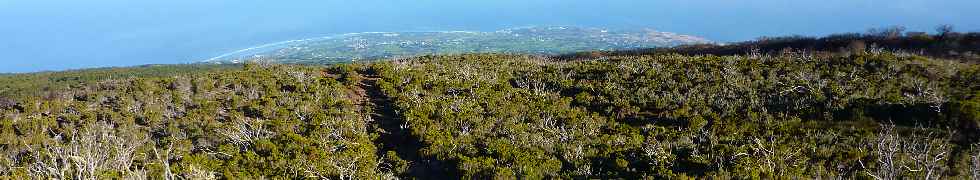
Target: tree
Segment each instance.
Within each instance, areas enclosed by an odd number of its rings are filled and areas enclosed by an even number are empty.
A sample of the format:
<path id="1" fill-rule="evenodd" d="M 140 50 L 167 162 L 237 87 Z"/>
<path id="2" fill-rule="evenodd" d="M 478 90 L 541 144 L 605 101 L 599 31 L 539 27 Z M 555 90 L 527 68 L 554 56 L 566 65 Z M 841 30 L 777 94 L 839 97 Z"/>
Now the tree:
<path id="1" fill-rule="evenodd" d="M 873 28 L 869 30 L 868 29 L 868 34 L 872 36 L 875 36 L 890 39 L 894 39 L 902 36 L 903 32 L 907 29 L 903 26 L 892 26 L 888 27 L 878 28 Z"/>
<path id="2" fill-rule="evenodd" d="M 936 27 L 937 35 L 939 35 L 940 39 L 944 39 L 947 36 L 954 31 L 954 27 L 952 25 L 948 24 L 944 24 Z"/>

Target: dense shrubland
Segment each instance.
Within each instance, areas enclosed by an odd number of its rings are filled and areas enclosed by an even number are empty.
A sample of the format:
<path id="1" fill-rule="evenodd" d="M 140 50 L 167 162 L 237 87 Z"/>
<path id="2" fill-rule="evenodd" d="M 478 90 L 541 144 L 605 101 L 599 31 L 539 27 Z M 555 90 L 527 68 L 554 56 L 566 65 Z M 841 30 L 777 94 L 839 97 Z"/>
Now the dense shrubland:
<path id="1" fill-rule="evenodd" d="M 605 52 L 609 54 L 624 55 L 636 55 L 662 53 L 677 53 L 685 55 L 740 55 L 748 52 L 775 53 L 788 49 L 820 53 L 858 53 L 868 51 L 877 51 L 886 50 L 901 53 L 906 53 L 924 56 L 943 58 L 975 63 L 980 62 L 980 32 L 955 32 L 952 25 L 941 25 L 936 28 L 936 32 L 931 34 L 925 32 L 907 31 L 903 26 L 895 26 L 869 29 L 867 33 L 850 33 L 834 34 L 822 37 L 799 36 L 763 37 L 756 40 L 722 45 L 714 44 L 699 44 L 638 50 Z M 592 53 L 574 53 L 566 56 L 572 57 L 581 56 L 590 56 Z"/>
<path id="2" fill-rule="evenodd" d="M 21 74 L 0 74 L 0 97 L 11 99 L 51 95 L 52 92 L 63 91 L 70 88 L 76 88 L 82 84 L 89 84 L 107 80 L 133 78 L 167 77 L 177 75 L 191 76 L 197 74 L 201 74 L 229 70 L 240 69 L 241 65 L 210 65 L 196 64 L 194 65 L 146 65 L 137 67 L 121 68 L 101 68 L 52 72 L 44 72 Z"/>
<path id="3" fill-rule="evenodd" d="M 11 178 L 105 179 L 110 178 L 260 179 L 368 179 L 421 178 L 507 179 L 585 178 L 666 179 L 704 178 L 769 179 L 811 178 L 826 179 L 966 179 L 980 176 L 980 65 L 879 49 L 851 49 L 846 52 L 819 52 L 785 49 L 777 52 L 757 51 L 725 56 L 666 53 L 591 54 L 567 59 L 518 55 L 486 54 L 428 56 L 371 63 L 324 66 L 255 64 L 233 67 L 200 67 L 164 68 L 158 72 L 125 69 L 13 75 L 2 75 L 3 91 L 0 114 L 0 177 Z"/>
<path id="4" fill-rule="evenodd" d="M 970 167 L 977 166 L 969 159 L 977 153 L 970 144 L 977 141 L 976 100 L 978 67 L 951 61 L 882 52 L 837 56 L 819 56 L 803 53 L 733 56 L 684 56 L 678 55 L 614 56 L 593 60 L 564 61 L 528 56 L 493 55 L 430 56 L 376 64 L 384 79 L 381 85 L 397 103 L 409 129 L 427 145 L 422 152 L 456 164 L 462 177 L 478 178 L 508 177 L 543 178 L 619 177 L 636 178 L 645 177 L 676 178 L 688 176 L 753 177 L 926 177 L 971 176 Z"/>
<path id="5" fill-rule="evenodd" d="M 368 132 L 368 117 L 352 95 L 351 84 L 327 75 L 328 69 L 314 67 L 270 66 L 215 73 L 198 76 L 175 76 L 163 78 L 131 78 L 105 81 L 83 85 L 42 98 L 26 98 L 15 105 L 4 107 L 0 145 L 3 155 L 0 172 L 7 176 L 43 178 L 164 178 L 254 178 L 261 177 L 284 178 L 338 178 L 345 179 L 374 177 L 387 175 L 378 166 L 380 158 L 375 154 L 374 135 Z"/>

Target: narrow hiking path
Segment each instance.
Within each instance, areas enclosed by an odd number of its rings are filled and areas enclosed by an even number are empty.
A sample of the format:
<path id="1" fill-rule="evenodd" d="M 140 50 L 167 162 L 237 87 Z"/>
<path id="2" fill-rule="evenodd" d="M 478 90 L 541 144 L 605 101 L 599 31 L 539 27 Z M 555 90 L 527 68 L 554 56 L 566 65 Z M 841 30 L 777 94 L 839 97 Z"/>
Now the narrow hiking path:
<path id="1" fill-rule="evenodd" d="M 421 155 L 421 151 L 423 144 L 420 139 L 412 135 L 410 131 L 405 124 L 407 124 L 396 112 L 395 102 L 381 91 L 383 90 L 376 83 L 382 78 L 372 69 L 366 68 L 358 71 L 361 80 L 357 85 L 362 107 L 369 108 L 370 116 L 380 136 L 375 143 L 379 149 L 378 152 L 380 157 L 390 151 L 394 151 L 400 158 L 409 162 L 409 166 L 407 171 L 400 175 L 404 177 L 418 179 L 445 179 L 457 176 L 449 169 L 454 166 L 438 160 L 432 157 L 425 157 Z"/>

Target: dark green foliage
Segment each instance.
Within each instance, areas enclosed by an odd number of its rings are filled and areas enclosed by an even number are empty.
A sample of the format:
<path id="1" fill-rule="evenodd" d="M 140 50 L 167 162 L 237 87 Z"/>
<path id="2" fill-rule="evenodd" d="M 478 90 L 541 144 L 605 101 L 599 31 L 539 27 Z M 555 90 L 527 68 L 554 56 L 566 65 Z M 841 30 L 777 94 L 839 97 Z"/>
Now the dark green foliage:
<path id="1" fill-rule="evenodd" d="M 871 143 L 889 134 L 876 135 L 880 124 L 898 124 L 904 127 L 892 133 L 920 133 L 934 136 L 891 140 L 906 146 L 924 146 L 937 143 L 946 149 L 929 151 L 948 153 L 950 148 L 964 148 L 949 139 L 954 136 L 942 130 L 975 131 L 977 126 L 961 126 L 950 117 L 961 116 L 962 122 L 969 122 L 977 108 L 970 103 L 976 86 L 974 65 L 889 53 L 871 53 L 840 56 L 799 53 L 787 53 L 777 56 L 692 56 L 670 55 L 642 56 L 603 56 L 598 60 L 559 61 L 538 57 L 482 54 L 451 56 L 433 56 L 376 64 L 384 80 L 381 85 L 396 101 L 412 132 L 426 143 L 425 154 L 456 163 L 462 177 L 479 179 L 500 177 L 547 178 L 621 177 L 632 178 L 673 178 L 705 176 L 728 177 L 858 177 L 874 171 L 878 145 Z M 957 134 L 968 143 L 977 141 L 976 135 Z M 909 150 L 895 153 L 903 159 L 918 153 Z M 946 171 L 941 176 L 958 176 L 967 171 Z M 921 177 L 925 174 L 911 172 L 900 176 Z M 923 127 L 913 132 L 908 127 Z"/>
<path id="2" fill-rule="evenodd" d="M 234 178 L 364 178 L 381 176 L 382 172 L 377 171 L 378 159 L 366 117 L 360 112 L 361 108 L 350 94 L 351 89 L 332 77 L 324 76 L 324 69 L 314 67 L 274 66 L 249 67 L 245 70 L 227 71 L 191 76 L 176 75 L 172 77 L 107 80 L 92 84 L 83 84 L 60 93 L 56 96 L 43 98 L 25 98 L 12 108 L 3 108 L 2 147 L 7 175 L 58 178 L 167 177 L 204 178 L 212 177 Z M 80 163 L 94 166 L 74 166 Z"/>
<path id="3" fill-rule="evenodd" d="M 954 59 L 962 61 L 976 63 L 980 62 L 980 32 L 954 32 L 950 29 L 942 30 L 933 34 L 922 32 L 905 32 L 902 26 L 872 29 L 867 33 L 853 33 L 835 34 L 823 37 L 792 36 L 776 37 L 763 37 L 756 40 L 723 45 L 707 44 L 682 45 L 675 47 L 664 47 L 648 49 L 640 49 L 628 51 L 621 51 L 603 52 L 608 54 L 623 55 L 632 55 L 678 53 L 685 55 L 702 55 L 706 54 L 719 55 L 736 55 L 756 52 L 763 53 L 778 53 L 788 49 L 827 53 L 865 53 L 865 51 L 878 51 L 885 50 L 941 58 Z M 595 56 L 594 52 L 568 54 L 566 57 L 586 57 Z"/>
<path id="4" fill-rule="evenodd" d="M 192 65 L 146 65 L 137 67 L 115 68 L 103 68 L 54 72 L 45 72 L 21 74 L 0 74 L 0 98 L 16 98 L 36 96 L 48 96 L 72 88 L 76 88 L 87 84 L 96 83 L 101 81 L 117 79 L 138 78 L 167 77 L 178 75 L 191 76 L 191 75 L 228 70 L 240 69 L 242 65 L 215 65 L 196 64 Z"/>
<path id="5" fill-rule="evenodd" d="M 980 70 L 978 65 L 882 51 L 840 54 L 785 51 L 777 54 L 755 53 L 731 56 L 665 54 L 632 56 L 595 54 L 593 58 L 561 59 L 519 55 L 477 54 L 421 57 L 368 64 L 342 64 L 329 67 L 251 63 L 236 67 L 201 68 L 188 73 L 178 67 L 147 71 L 122 69 L 2 76 L 10 96 L 0 101 L 0 176 L 11 178 L 98 178 L 279 179 L 387 179 L 398 178 L 527 179 L 676 179 L 699 178 L 738 179 L 822 179 L 837 178 L 884 179 L 963 178 L 980 176 L 980 151 L 974 147 L 980 140 Z M 86 77 L 77 80 L 53 81 L 61 77 Z M 116 73 L 139 74 L 115 78 Z"/>

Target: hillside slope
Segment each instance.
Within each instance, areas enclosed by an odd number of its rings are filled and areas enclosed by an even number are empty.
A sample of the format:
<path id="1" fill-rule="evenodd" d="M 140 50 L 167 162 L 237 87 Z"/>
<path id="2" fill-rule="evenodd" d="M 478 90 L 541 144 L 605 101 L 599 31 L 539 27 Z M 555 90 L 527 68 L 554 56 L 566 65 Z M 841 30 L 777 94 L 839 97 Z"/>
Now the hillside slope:
<path id="1" fill-rule="evenodd" d="M 776 55 L 724 56 L 643 55 L 602 56 L 586 59 L 557 59 L 535 56 L 488 54 L 429 56 L 364 64 L 343 64 L 330 66 L 246 64 L 240 69 L 229 69 L 193 75 L 148 76 L 86 81 L 38 96 L 25 95 L 5 100 L 0 106 L 0 176 L 15 178 L 140 178 L 144 177 L 221 178 L 336 178 L 340 179 L 409 178 L 527 178 L 637 178 L 729 177 L 890 178 L 975 177 L 980 151 L 974 148 L 980 139 L 980 66 L 939 59 L 885 52 L 862 52 L 842 55 L 795 52 Z"/>

